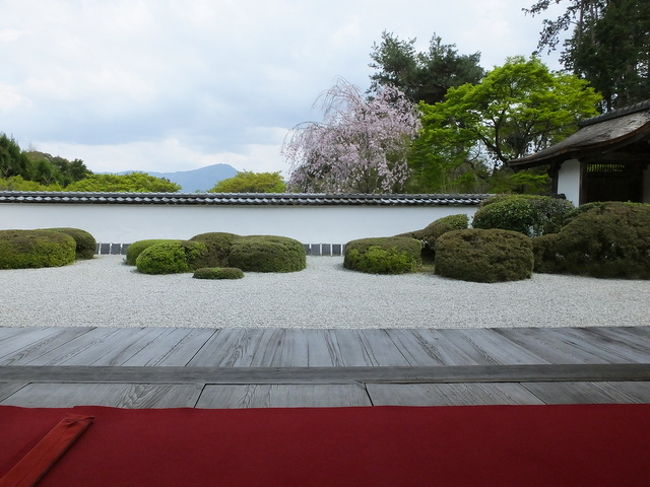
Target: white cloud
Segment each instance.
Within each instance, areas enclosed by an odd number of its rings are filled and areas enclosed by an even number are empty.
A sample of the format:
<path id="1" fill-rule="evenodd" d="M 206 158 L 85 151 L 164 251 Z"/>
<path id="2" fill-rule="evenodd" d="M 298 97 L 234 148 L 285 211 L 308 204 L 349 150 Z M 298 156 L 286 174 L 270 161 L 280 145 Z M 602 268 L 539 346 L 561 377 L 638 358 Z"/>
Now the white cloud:
<path id="1" fill-rule="evenodd" d="M 434 31 L 447 43 L 456 43 L 460 53 L 482 52 L 482 64 L 486 67 L 502 63 L 507 55 L 529 54 L 535 47 L 542 19 L 523 16 L 521 0 L 460 0 L 450 1 L 410 0 L 397 7 L 393 0 L 266 0 L 171 0 L 164 2 L 153 0 L 4 0 L 0 22 L 0 106 L 0 132 L 13 133 L 17 140 L 69 158 L 81 157 L 93 170 L 130 169 L 180 170 L 216 162 L 230 162 L 241 170 L 286 170 L 286 166 L 278 151 L 286 128 L 321 116 L 311 108 L 315 98 L 341 76 L 363 89 L 367 88 L 371 47 L 385 29 L 403 38 L 418 37 L 417 49 L 425 49 Z"/>

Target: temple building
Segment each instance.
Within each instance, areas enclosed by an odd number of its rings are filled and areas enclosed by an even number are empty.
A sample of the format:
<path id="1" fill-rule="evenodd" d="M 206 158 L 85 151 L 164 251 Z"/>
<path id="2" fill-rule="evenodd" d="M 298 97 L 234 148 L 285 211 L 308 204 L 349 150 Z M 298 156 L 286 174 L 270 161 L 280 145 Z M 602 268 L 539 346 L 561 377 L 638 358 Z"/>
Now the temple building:
<path id="1" fill-rule="evenodd" d="M 552 179 L 553 191 L 558 194 L 563 194 L 576 205 L 597 201 L 626 201 L 650 203 L 650 99 L 640 103 L 614 111 L 580 122 L 578 131 L 560 142 L 534 154 L 508 162 L 509 166 L 515 170 L 547 165 L 549 173 Z"/>

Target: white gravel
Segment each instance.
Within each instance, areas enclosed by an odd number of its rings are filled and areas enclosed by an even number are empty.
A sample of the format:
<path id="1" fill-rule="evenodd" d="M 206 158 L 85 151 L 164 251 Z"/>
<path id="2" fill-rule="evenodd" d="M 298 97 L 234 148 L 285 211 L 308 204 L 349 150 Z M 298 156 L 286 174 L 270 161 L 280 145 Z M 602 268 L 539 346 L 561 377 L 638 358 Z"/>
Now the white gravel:
<path id="1" fill-rule="evenodd" d="M 159 276 L 144 275 L 123 264 L 121 256 L 102 256 L 61 268 L 0 270 L 0 326 L 239 327 L 368 328 L 421 328 L 542 327 L 578 326 L 629 326 L 650 325 L 650 281 L 628 280 L 611 280 L 538 274 L 529 280 L 506 283 L 482 284 L 445 279 L 429 274 L 390 276 L 371 275 L 349 271 L 342 267 L 342 259 L 334 257 L 310 257 L 305 271 L 283 274 L 247 273 L 243 280 L 197 280 L 186 274 Z"/>

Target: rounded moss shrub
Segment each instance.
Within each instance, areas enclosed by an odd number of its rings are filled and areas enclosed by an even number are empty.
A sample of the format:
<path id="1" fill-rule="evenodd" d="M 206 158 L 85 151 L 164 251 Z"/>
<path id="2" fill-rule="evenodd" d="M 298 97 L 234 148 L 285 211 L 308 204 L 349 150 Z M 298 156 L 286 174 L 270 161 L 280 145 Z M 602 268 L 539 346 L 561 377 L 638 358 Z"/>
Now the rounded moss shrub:
<path id="1" fill-rule="evenodd" d="M 136 261 L 139 255 L 146 249 L 154 245 L 161 243 L 177 242 L 182 242 L 182 240 L 164 239 L 150 239 L 146 240 L 142 240 L 134 242 L 130 244 L 127 250 L 126 257 L 126 265 L 136 265 Z"/>
<path id="2" fill-rule="evenodd" d="M 468 229 L 449 232 L 440 237 L 436 244 L 435 271 L 438 275 L 467 281 L 482 282 L 498 282 L 519 280 L 531 277 L 533 268 L 533 255 L 531 239 L 518 232 L 496 229 Z"/>
<path id="3" fill-rule="evenodd" d="M 236 267 L 244 271 L 259 272 L 289 272 L 300 271 L 306 267 L 306 253 L 302 244 L 296 240 L 287 237 L 271 236 L 247 236 L 234 239 L 228 260 L 229 266 Z"/>
<path id="4" fill-rule="evenodd" d="M 214 267 L 227 265 L 228 259 L 233 242 L 240 237 L 232 233 L 220 232 L 211 232 L 197 235 L 191 238 L 190 241 L 195 241 L 204 243 L 207 248 L 207 253 L 205 257 L 201 259 L 200 267 Z"/>
<path id="5" fill-rule="evenodd" d="M 139 272 L 149 274 L 165 274 L 189 272 L 197 267 L 195 263 L 208 253 L 205 244 L 199 242 L 179 241 L 169 241 L 156 244 L 148 247 L 142 251 L 136 260 L 136 265 Z"/>
<path id="6" fill-rule="evenodd" d="M 422 249 L 422 257 L 430 259 L 435 255 L 435 241 L 443 234 L 450 231 L 464 229 L 468 229 L 469 220 L 467 215 L 463 214 L 454 214 L 436 220 L 422 229 L 397 235 L 399 237 L 409 237 L 414 238 L 423 242 Z"/>
<path id="7" fill-rule="evenodd" d="M 90 233 L 80 229 L 74 228 L 51 228 L 45 230 L 60 232 L 70 236 L 75 240 L 76 246 L 76 259 L 92 259 L 95 254 L 97 244 L 95 238 Z"/>
<path id="8" fill-rule="evenodd" d="M 535 268 L 537 272 L 573 274 L 604 278 L 650 279 L 650 204 L 614 202 L 601 202 L 581 206 L 557 234 L 549 234 L 534 240 Z"/>
<path id="9" fill-rule="evenodd" d="M 407 237 L 386 237 L 382 238 L 370 238 L 355 240 L 347 243 L 345 247 L 344 267 L 361 272 L 380 274 L 401 274 L 416 271 L 421 264 L 421 242 L 413 238 Z"/>
<path id="10" fill-rule="evenodd" d="M 485 201 L 473 217 L 473 228 L 489 229 L 493 228 L 516 231 L 532 237 L 538 236 L 549 232 L 545 229 L 551 222 L 571 212 L 574 208 L 571 202 L 561 199 L 544 196 L 520 195 L 500 195 Z"/>
<path id="11" fill-rule="evenodd" d="M 57 267 L 69 264 L 74 262 L 76 245 L 75 240 L 70 236 L 64 233 L 46 230 L 1 230 L 0 235 L 0 269 L 15 269 L 28 268 Z"/>
<path id="12" fill-rule="evenodd" d="M 200 268 L 195 271 L 192 278 L 201 279 L 239 279 L 245 277 L 243 272 L 240 268 L 227 267 L 219 268 L 214 267 L 210 268 Z"/>

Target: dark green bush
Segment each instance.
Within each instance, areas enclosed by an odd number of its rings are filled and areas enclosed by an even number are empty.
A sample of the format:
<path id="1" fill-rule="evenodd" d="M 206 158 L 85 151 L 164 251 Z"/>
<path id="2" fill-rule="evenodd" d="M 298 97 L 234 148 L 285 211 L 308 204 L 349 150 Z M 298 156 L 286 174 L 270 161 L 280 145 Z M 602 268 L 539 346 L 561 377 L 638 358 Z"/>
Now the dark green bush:
<path id="1" fill-rule="evenodd" d="M 1 230 L 0 235 L 0 269 L 15 269 L 28 268 L 57 267 L 69 264 L 74 262 L 76 243 L 72 237 L 61 232 L 46 230 Z"/>
<path id="2" fill-rule="evenodd" d="M 397 235 L 399 237 L 407 237 L 414 238 L 423 242 L 422 249 L 422 258 L 433 258 L 435 251 L 435 242 L 440 236 L 449 231 L 464 229 L 468 228 L 469 219 L 467 215 L 463 214 L 454 214 L 436 220 L 422 229 Z"/>
<path id="3" fill-rule="evenodd" d="M 50 228 L 45 230 L 60 232 L 70 236 L 76 241 L 76 259 L 92 259 L 95 254 L 97 244 L 95 238 L 90 233 L 80 229 L 74 228 Z"/>
<path id="4" fill-rule="evenodd" d="M 204 243 L 208 250 L 207 254 L 198 264 L 202 267 L 214 267 L 227 265 L 228 259 L 233 242 L 240 237 L 232 233 L 218 232 L 211 232 L 197 235 L 191 238 L 190 241 L 195 241 Z"/>
<path id="5" fill-rule="evenodd" d="M 650 279 L 650 204 L 614 202 L 600 202 L 582 206 L 575 212 L 557 234 L 550 234 L 534 240 L 535 260 L 535 270 L 539 272 L 571 274 L 605 278 Z"/>
<path id="6" fill-rule="evenodd" d="M 379 274 L 399 274 L 416 271 L 421 264 L 421 242 L 413 238 L 397 236 L 399 237 L 368 238 L 350 241 L 345 245 L 344 267 L 358 271 Z"/>
<path id="7" fill-rule="evenodd" d="M 244 271 L 259 272 L 287 272 L 300 271 L 306 267 L 306 253 L 302 244 L 296 240 L 287 237 L 271 236 L 244 236 L 233 241 L 228 261 L 230 266 L 239 268 Z"/>
<path id="8" fill-rule="evenodd" d="M 200 268 L 195 271 L 192 278 L 203 279 L 239 279 L 244 277 L 244 274 L 240 268 L 225 267 L 221 268 L 214 267 L 210 268 Z"/>
<path id="9" fill-rule="evenodd" d="M 521 195 L 499 195 L 484 202 L 474 216 L 473 223 L 474 228 L 488 229 L 493 228 L 516 231 L 523 233 L 531 237 L 539 236 L 548 233 L 547 226 L 553 221 L 571 212 L 574 208 L 571 202 L 561 199 L 543 196 Z"/>
<path id="10" fill-rule="evenodd" d="M 436 274 L 446 277 L 477 282 L 497 282 L 519 280 L 531 277 L 533 268 L 533 256 L 531 239 L 518 232 L 496 229 L 467 229 L 449 232 L 440 237 L 436 243 L 435 270 Z"/>
<path id="11" fill-rule="evenodd" d="M 144 249 L 136 259 L 136 265 L 139 272 L 150 274 L 165 274 L 189 272 L 197 268 L 196 262 L 205 256 L 207 249 L 206 245 L 200 242 L 180 241 L 168 241 L 155 244 Z"/>
<path id="12" fill-rule="evenodd" d="M 136 261 L 139 255 L 147 248 L 160 243 L 178 242 L 182 242 L 182 240 L 162 239 L 150 239 L 146 240 L 142 240 L 134 242 L 130 244 L 127 250 L 126 257 L 126 265 L 136 265 Z"/>

